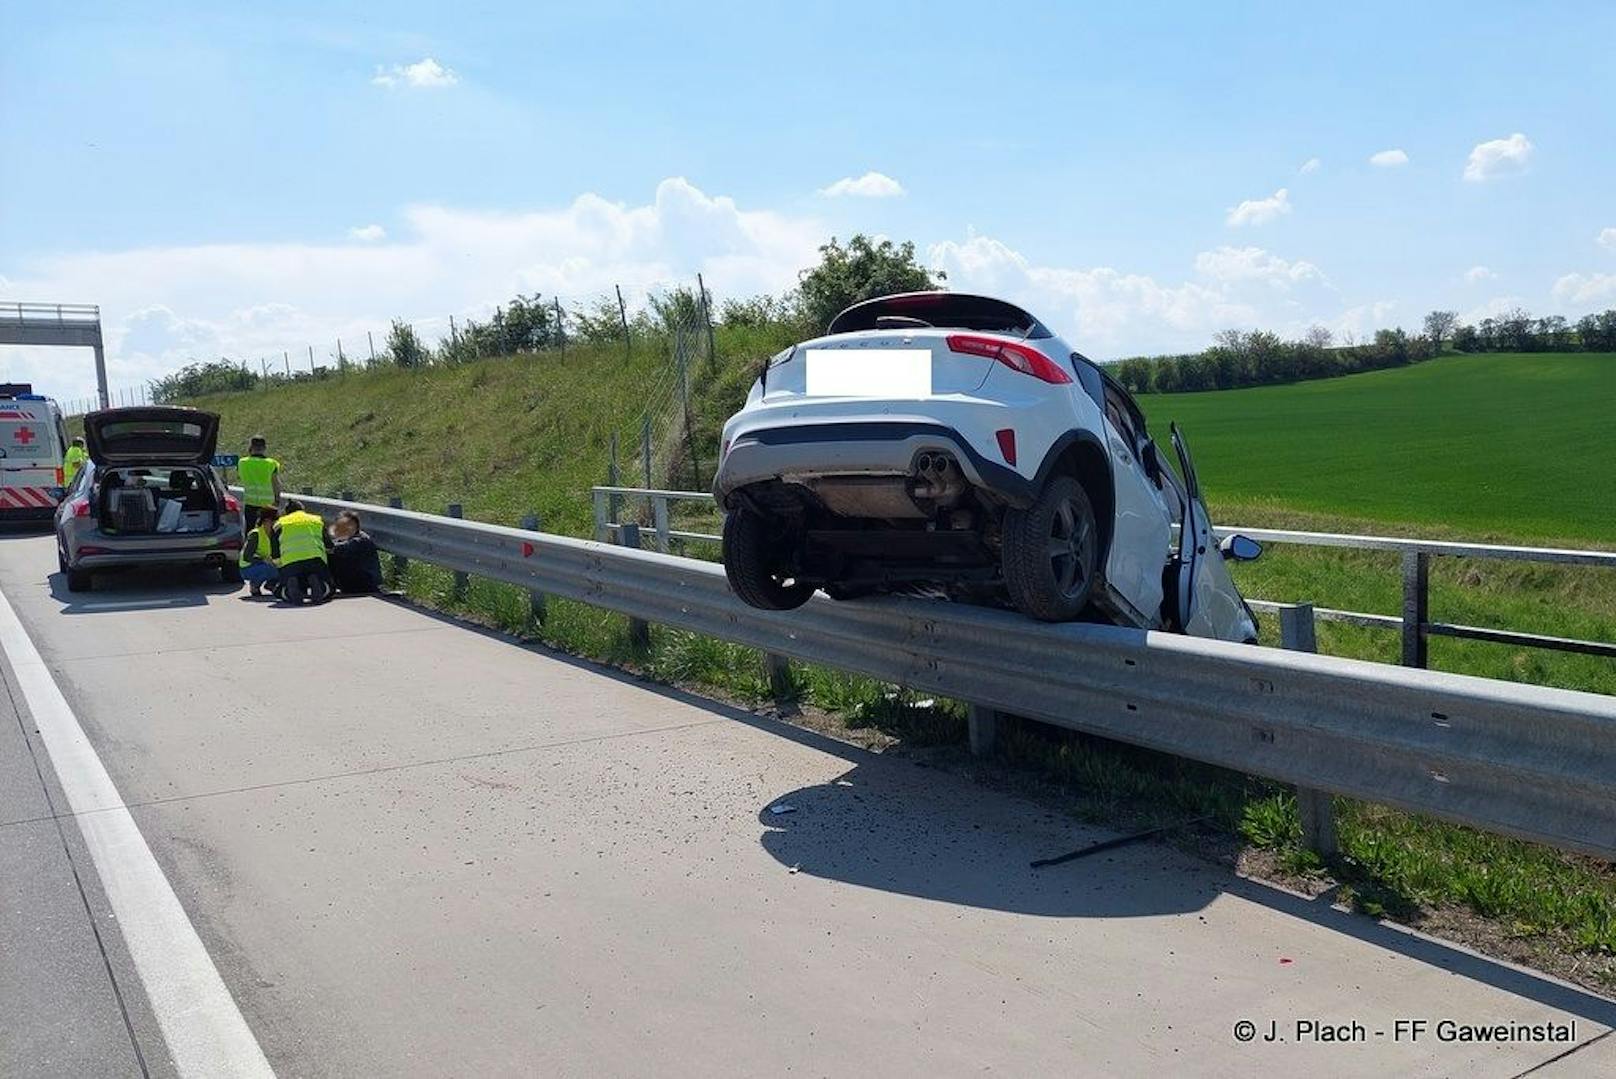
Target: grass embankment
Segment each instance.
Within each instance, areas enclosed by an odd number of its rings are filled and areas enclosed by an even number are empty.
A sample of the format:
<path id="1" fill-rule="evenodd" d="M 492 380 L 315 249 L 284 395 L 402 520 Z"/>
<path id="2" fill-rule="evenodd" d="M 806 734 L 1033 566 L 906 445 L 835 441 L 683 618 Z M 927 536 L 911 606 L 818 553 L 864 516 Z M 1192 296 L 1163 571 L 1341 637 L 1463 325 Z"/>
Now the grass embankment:
<path id="1" fill-rule="evenodd" d="M 1616 356 L 1449 357 L 1412 368 L 1290 386 L 1144 398 L 1155 428 L 1177 418 L 1188 436 L 1219 521 L 1329 531 L 1370 531 L 1567 545 L 1610 546 L 1613 514 L 1600 503 L 1616 470 L 1616 444 L 1601 437 L 1604 410 L 1616 394 Z M 1302 849 L 1294 799 L 1278 784 L 1035 726 L 1012 726 L 989 777 L 1047 793 L 1076 815 L 1120 826 L 1211 814 L 1213 834 L 1244 839 L 1270 872 L 1341 881 L 1362 909 L 1437 926 L 1477 944 L 1608 989 L 1616 985 L 1616 877 L 1606 865 L 1341 799 L 1342 861 L 1326 869 Z M 227 444 L 261 430 L 287 465 L 291 486 L 354 490 L 370 501 L 398 493 L 412 506 L 432 510 L 459 499 L 470 517 L 509 523 L 538 510 L 550 529 L 582 536 L 589 528 L 588 487 L 604 480 L 609 437 L 637 438 L 639 414 L 665 374 L 664 354 L 647 349 L 626 360 L 620 349 L 583 349 L 420 372 L 356 372 L 345 380 L 195 401 L 222 413 Z M 451 594 L 449 573 L 414 564 L 405 587 L 416 599 L 577 653 L 759 705 L 771 696 L 760 655 L 747 649 L 655 626 L 648 651 L 630 645 L 622 618 L 576 604 L 554 601 L 544 626 L 533 624 L 521 591 L 475 580 L 464 598 Z M 1433 568 L 1432 613 L 1437 619 L 1599 639 L 1616 639 L 1616 573 L 1501 562 L 1438 559 Z M 956 701 L 927 702 L 871 680 L 821 669 L 794 667 L 794 696 L 810 713 L 823 708 L 857 736 L 929 750 L 944 764 L 976 770 L 963 752 L 964 711 Z M 1237 571 L 1248 595 L 1391 614 L 1401 610 L 1397 559 L 1380 553 L 1272 546 L 1261 560 Z M 1435 668 L 1616 693 L 1616 662 L 1439 639 L 1430 644 Z M 720 363 L 706 370 L 692 408 L 694 429 L 709 446 L 774 341 L 757 331 L 719 336 Z M 1396 662 L 1395 634 L 1322 622 L 1319 644 L 1327 652 Z"/>

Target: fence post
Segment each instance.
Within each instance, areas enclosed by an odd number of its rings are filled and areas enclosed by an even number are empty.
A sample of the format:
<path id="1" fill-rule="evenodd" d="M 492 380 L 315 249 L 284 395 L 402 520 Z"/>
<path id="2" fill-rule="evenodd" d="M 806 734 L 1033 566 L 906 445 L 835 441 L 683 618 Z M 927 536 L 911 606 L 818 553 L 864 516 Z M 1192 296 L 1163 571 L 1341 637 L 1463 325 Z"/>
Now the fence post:
<path id="1" fill-rule="evenodd" d="M 530 593 L 530 617 L 535 624 L 542 625 L 546 616 L 546 598 L 544 593 L 533 589 Z M 521 527 L 526 530 L 537 532 L 541 530 L 539 514 L 528 514 L 521 519 Z"/>
<path id="2" fill-rule="evenodd" d="M 1340 854 L 1332 796 L 1329 792 L 1299 786 L 1296 791 L 1304 842 L 1308 849 L 1328 860 Z M 1287 649 L 1308 652 L 1317 652 L 1314 607 L 1310 602 L 1280 607 L 1281 645 Z"/>
<path id="3" fill-rule="evenodd" d="M 650 643 L 649 626 L 644 620 L 630 617 L 628 633 L 631 644 L 637 649 L 647 649 Z M 638 523 L 628 522 L 619 527 L 619 541 L 622 546 L 638 549 L 642 546 Z"/>
<path id="4" fill-rule="evenodd" d="M 616 487 L 621 485 L 620 472 L 618 457 L 618 440 L 615 431 L 610 437 L 610 453 L 608 477 L 610 486 Z M 614 522 L 621 522 L 621 497 L 613 492 L 609 501 L 610 520 Z"/>
<path id="5" fill-rule="evenodd" d="M 467 573 L 463 571 L 455 571 L 453 579 L 453 596 L 456 601 L 463 601 L 469 585 L 469 579 Z M 463 519 L 463 505 L 458 503 L 450 503 L 448 507 L 448 516 L 455 519 Z"/>
<path id="6" fill-rule="evenodd" d="M 408 557 L 395 554 L 392 559 L 392 573 L 393 579 L 392 584 L 396 588 L 405 580 L 408 570 Z M 389 507 L 395 509 L 403 509 L 403 502 L 401 496 L 391 496 L 388 501 Z"/>
<path id="7" fill-rule="evenodd" d="M 969 748 L 972 755 L 983 756 L 992 752 L 997 740 L 999 714 L 996 710 L 974 703 L 968 705 L 967 723 Z"/>
<path id="8" fill-rule="evenodd" d="M 632 358 L 632 344 L 629 326 L 626 316 L 626 307 L 621 290 L 620 285 L 614 285 L 619 306 L 620 316 L 625 342 L 625 354 L 627 358 Z"/>
<path id="9" fill-rule="evenodd" d="M 1426 632 L 1429 598 L 1429 555 L 1424 552 L 1409 550 L 1403 553 L 1402 665 L 1425 669 L 1428 659 L 1428 642 Z"/>
<path id="10" fill-rule="evenodd" d="M 607 542 L 610 537 L 608 506 L 608 499 L 605 492 L 594 490 L 592 494 L 594 517 L 594 539 L 598 542 Z"/>
<path id="11" fill-rule="evenodd" d="M 641 442 L 641 448 L 644 477 L 644 484 L 647 489 L 653 488 L 657 485 L 653 482 L 652 443 L 651 422 L 648 415 L 642 419 Z"/>
<path id="12" fill-rule="evenodd" d="M 669 553 L 670 547 L 669 507 L 668 500 L 665 496 L 653 495 L 652 500 L 653 513 L 656 533 L 656 546 L 658 551 L 665 554 Z"/>

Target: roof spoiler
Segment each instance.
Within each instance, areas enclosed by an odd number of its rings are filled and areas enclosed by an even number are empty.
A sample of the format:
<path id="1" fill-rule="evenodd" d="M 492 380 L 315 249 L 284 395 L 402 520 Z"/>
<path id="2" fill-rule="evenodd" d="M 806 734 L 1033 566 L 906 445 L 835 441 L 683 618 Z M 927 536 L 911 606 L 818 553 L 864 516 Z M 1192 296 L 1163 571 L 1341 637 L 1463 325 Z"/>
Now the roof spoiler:
<path id="1" fill-rule="evenodd" d="M 826 333 L 835 334 L 882 328 L 882 318 L 914 320 L 919 324 L 940 327 L 1011 333 L 1026 337 L 1051 337 L 1051 332 L 1027 311 L 1005 301 L 985 296 L 944 291 L 924 291 L 890 295 L 866 300 L 848 307 L 831 321 Z"/>

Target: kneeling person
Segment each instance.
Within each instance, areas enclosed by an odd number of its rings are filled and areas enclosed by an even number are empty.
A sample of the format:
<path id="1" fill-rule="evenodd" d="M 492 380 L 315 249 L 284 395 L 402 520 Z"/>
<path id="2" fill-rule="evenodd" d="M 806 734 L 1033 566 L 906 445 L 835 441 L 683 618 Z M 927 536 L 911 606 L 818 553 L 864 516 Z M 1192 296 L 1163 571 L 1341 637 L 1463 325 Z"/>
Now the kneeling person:
<path id="1" fill-rule="evenodd" d="M 327 560 L 323 521 L 316 515 L 306 512 L 301 502 L 291 499 L 286 501 L 286 511 L 279 516 L 274 529 L 274 553 L 278 561 L 282 596 L 288 603 L 301 604 L 306 597 L 311 603 L 322 603 L 332 598 L 333 588 Z"/>
<path id="2" fill-rule="evenodd" d="M 249 583 L 251 595 L 255 597 L 262 595 L 262 590 L 267 584 L 273 592 L 278 589 L 279 572 L 273 552 L 275 544 L 272 533 L 278 514 L 274 508 L 267 507 L 260 510 L 256 521 L 246 535 L 239 560 L 242 579 Z"/>
<path id="3" fill-rule="evenodd" d="M 329 551 L 330 571 L 338 590 L 344 593 L 373 593 L 381 590 L 383 582 L 378 550 L 374 541 L 362 528 L 359 516 L 353 511 L 344 510 L 339 514 L 331 528 L 332 543 Z"/>

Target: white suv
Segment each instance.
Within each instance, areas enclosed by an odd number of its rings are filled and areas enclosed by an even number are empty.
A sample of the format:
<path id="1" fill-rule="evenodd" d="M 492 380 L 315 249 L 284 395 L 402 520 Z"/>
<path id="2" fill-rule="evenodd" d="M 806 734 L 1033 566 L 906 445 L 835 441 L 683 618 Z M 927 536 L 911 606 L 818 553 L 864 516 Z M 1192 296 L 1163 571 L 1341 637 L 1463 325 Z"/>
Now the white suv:
<path id="1" fill-rule="evenodd" d="M 1115 624 L 1243 641 L 1256 639 L 1256 622 L 1231 580 L 1224 558 L 1255 558 L 1261 548 L 1243 536 L 1216 543 L 1184 439 L 1171 430 L 1178 472 L 1167 466 L 1136 404 L 1120 385 L 1022 309 L 997 299 L 960 293 L 924 292 L 883 297 L 855 305 L 835 317 L 825 336 L 793 346 L 770 359 L 740 410 L 724 427 L 715 495 L 726 510 L 722 554 L 731 588 L 752 607 L 786 610 L 803 604 L 818 587 L 840 600 L 884 590 L 930 591 L 976 602 L 1005 602 L 1035 618 L 1056 621 L 1098 616 Z"/>

